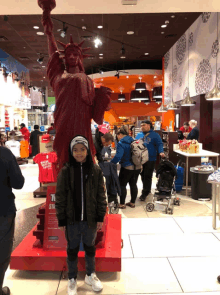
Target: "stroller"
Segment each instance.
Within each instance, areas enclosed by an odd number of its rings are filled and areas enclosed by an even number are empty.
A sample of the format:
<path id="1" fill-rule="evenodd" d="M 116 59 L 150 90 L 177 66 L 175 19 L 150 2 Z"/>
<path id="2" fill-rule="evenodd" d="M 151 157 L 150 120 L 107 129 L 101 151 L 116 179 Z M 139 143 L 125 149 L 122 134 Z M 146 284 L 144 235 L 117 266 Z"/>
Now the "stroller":
<path id="1" fill-rule="evenodd" d="M 155 204 L 159 204 L 165 206 L 165 213 L 168 214 L 173 214 L 173 205 L 180 205 L 180 199 L 176 196 L 175 183 L 175 179 L 177 175 L 177 172 L 175 167 L 171 161 L 167 160 L 161 160 L 156 173 L 156 177 L 158 178 L 157 184 L 156 186 L 157 188 L 153 197 L 153 201 L 147 203 L 146 208 L 147 212 L 151 212 L 155 209 Z"/>

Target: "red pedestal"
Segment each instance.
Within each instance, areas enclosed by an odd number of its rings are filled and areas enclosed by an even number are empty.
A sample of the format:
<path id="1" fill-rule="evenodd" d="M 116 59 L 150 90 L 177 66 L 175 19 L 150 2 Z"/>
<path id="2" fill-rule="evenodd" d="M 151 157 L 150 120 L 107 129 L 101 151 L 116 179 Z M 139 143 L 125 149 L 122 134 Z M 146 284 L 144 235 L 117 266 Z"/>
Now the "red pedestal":
<path id="1" fill-rule="evenodd" d="M 35 236 L 33 236 L 33 231 L 37 230 L 37 225 L 36 225 L 13 252 L 11 257 L 10 268 L 12 269 L 23 270 L 56 271 L 62 271 L 65 267 L 67 270 L 66 257 L 66 251 L 52 250 L 46 250 L 37 247 L 40 246 L 35 244 L 39 243 Z M 107 272 L 116 272 L 121 271 L 121 215 L 113 214 L 108 216 L 105 246 L 104 248 L 97 248 L 96 255 L 96 271 Z M 84 252 L 79 252 L 79 261 L 78 265 L 79 271 L 85 271 L 85 263 Z"/>

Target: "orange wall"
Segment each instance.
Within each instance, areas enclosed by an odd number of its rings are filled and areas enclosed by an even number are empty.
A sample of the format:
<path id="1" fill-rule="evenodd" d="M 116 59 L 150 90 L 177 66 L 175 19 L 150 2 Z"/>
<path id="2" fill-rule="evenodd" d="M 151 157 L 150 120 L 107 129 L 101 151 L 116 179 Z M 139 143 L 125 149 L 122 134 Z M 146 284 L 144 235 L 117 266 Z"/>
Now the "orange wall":
<path id="1" fill-rule="evenodd" d="M 114 93 L 112 93 L 111 98 L 112 102 L 111 105 L 112 108 L 118 116 L 132 117 L 133 116 L 162 116 L 160 115 L 162 114 L 157 112 L 157 108 L 161 105 L 155 104 L 157 103 L 152 102 L 148 105 L 143 104 L 145 103 L 133 102 L 126 103 L 122 102 L 118 102 L 118 94 Z M 130 93 L 125 93 L 126 100 L 129 101 L 130 99 Z M 115 101 L 117 102 L 113 102 L 113 101 Z"/>

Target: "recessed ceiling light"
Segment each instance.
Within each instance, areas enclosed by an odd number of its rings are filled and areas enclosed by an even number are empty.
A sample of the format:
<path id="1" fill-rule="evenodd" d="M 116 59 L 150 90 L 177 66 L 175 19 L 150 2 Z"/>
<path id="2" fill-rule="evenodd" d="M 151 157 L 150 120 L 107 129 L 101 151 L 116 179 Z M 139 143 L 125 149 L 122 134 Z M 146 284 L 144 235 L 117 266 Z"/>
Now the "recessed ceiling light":
<path id="1" fill-rule="evenodd" d="M 126 78 L 129 78 L 129 76 L 126 76 Z"/>
<path id="2" fill-rule="evenodd" d="M 145 55 L 149 55 L 149 53 L 145 53 Z"/>
<path id="3" fill-rule="evenodd" d="M 34 29 L 39 29 L 39 27 L 37 26 L 33 26 Z"/>
<path id="4" fill-rule="evenodd" d="M 171 18 L 175 18 L 175 15 L 172 15 Z"/>
<path id="5" fill-rule="evenodd" d="M 45 78 L 44 76 L 43 78 Z"/>
<path id="6" fill-rule="evenodd" d="M 157 78 L 157 76 L 154 76 L 154 78 Z"/>
<path id="7" fill-rule="evenodd" d="M 124 56 L 119 57 L 122 59 L 123 59 L 127 58 Z"/>
<path id="8" fill-rule="evenodd" d="M 98 58 L 103 59 L 103 57 L 101 56 Z"/>
<path id="9" fill-rule="evenodd" d="M 26 47 L 22 47 L 25 49 L 26 49 Z"/>
<path id="10" fill-rule="evenodd" d="M 128 31 L 127 34 L 130 35 L 134 34 L 134 31 Z"/>
<path id="11" fill-rule="evenodd" d="M 98 54 L 101 56 L 103 56 L 103 53 Z"/>
<path id="12" fill-rule="evenodd" d="M 104 27 L 102 26 L 97 26 L 98 29 L 102 29 Z"/>
<path id="13" fill-rule="evenodd" d="M 35 34 L 40 35 L 44 35 L 44 32 L 38 32 Z"/>
<path id="14" fill-rule="evenodd" d="M 160 28 L 166 28 L 168 26 L 165 24 L 160 26 L 162 27 Z"/>
<path id="15" fill-rule="evenodd" d="M 161 32 L 161 34 L 164 34 L 164 32 Z"/>
<path id="16" fill-rule="evenodd" d="M 103 79 L 100 80 L 103 81 Z"/>
<path id="17" fill-rule="evenodd" d="M 114 89 L 112 92 L 114 93 Z"/>

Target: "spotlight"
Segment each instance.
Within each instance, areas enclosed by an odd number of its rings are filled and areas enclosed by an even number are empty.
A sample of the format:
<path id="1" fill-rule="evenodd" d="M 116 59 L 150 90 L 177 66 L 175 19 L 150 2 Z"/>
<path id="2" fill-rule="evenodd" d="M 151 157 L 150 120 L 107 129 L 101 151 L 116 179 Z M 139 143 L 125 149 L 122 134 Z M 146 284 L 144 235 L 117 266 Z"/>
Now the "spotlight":
<path id="1" fill-rule="evenodd" d="M 67 31 L 68 27 L 66 25 L 65 27 L 65 22 L 63 22 L 63 29 L 57 29 L 59 30 L 56 30 L 60 32 L 60 36 L 63 38 L 67 37 L 66 36 Z"/>
<path id="2" fill-rule="evenodd" d="M 37 62 L 40 64 L 42 64 L 44 59 L 44 56 L 41 56 L 41 57 L 37 59 Z"/>
<path id="3" fill-rule="evenodd" d="M 115 75 L 115 78 L 116 76 L 118 80 L 120 77 L 118 70 Z"/>
<path id="4" fill-rule="evenodd" d="M 94 39 L 95 47 L 96 48 L 97 48 L 102 45 L 102 41 L 97 37 Z"/>
<path id="5" fill-rule="evenodd" d="M 120 54 L 121 52 L 121 58 L 125 58 L 125 51 L 124 44 L 122 44 L 121 50 Z"/>

